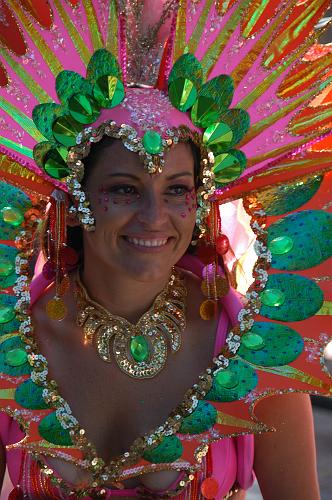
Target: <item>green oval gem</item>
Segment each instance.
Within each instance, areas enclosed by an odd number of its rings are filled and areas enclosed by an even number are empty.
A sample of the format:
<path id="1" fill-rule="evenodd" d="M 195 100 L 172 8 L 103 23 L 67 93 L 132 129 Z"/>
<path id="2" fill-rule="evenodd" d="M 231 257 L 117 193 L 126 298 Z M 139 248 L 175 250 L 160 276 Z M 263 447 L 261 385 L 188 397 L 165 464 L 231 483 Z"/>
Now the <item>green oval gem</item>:
<path id="1" fill-rule="evenodd" d="M 197 97 L 197 91 L 193 82 L 187 78 L 180 77 L 171 82 L 169 86 L 168 94 L 172 105 L 178 109 L 183 112 L 187 111 L 188 109 L 192 107 Z"/>
<path id="2" fill-rule="evenodd" d="M 130 347 L 130 352 L 135 361 L 140 362 L 146 361 L 148 359 L 149 355 L 149 346 L 147 341 L 145 337 L 141 335 L 138 335 L 131 338 Z"/>
<path id="3" fill-rule="evenodd" d="M 248 349 L 253 350 L 257 350 L 261 349 L 265 346 L 265 342 L 263 338 L 258 334 L 254 333 L 246 333 L 241 339 L 241 344 Z"/>
<path id="4" fill-rule="evenodd" d="M 71 147 L 76 145 L 76 139 L 77 135 L 81 132 L 83 128 L 83 124 L 79 123 L 70 116 L 62 116 L 55 120 L 52 126 L 53 134 L 54 138 L 61 144 L 67 147 Z"/>
<path id="5" fill-rule="evenodd" d="M 5 206 L 5 207 L 1 209 L 1 214 L 4 222 L 8 224 L 9 225 L 16 227 L 21 225 L 24 219 L 24 216 L 21 210 L 11 206 Z"/>
<path id="6" fill-rule="evenodd" d="M 14 269 L 14 265 L 9 261 L 4 259 L 0 259 L 0 277 L 7 277 L 11 275 L 13 273 Z"/>
<path id="7" fill-rule="evenodd" d="M 268 247 L 272 254 L 280 255 L 288 253 L 293 247 L 294 244 L 293 239 L 287 236 L 281 236 L 275 238 L 269 242 Z"/>
<path id="8" fill-rule="evenodd" d="M 151 154 L 157 154 L 161 152 L 162 148 L 162 140 L 161 135 L 151 129 L 144 134 L 142 141 L 144 147 L 147 152 Z"/>
<path id="9" fill-rule="evenodd" d="M 203 143 L 210 147 L 214 151 L 221 152 L 229 147 L 233 139 L 233 132 L 231 128 L 225 123 L 216 123 L 208 127 L 205 131 L 203 135 Z"/>
<path id="10" fill-rule="evenodd" d="M 237 373 L 229 369 L 219 371 L 215 377 L 215 382 L 217 386 L 220 386 L 229 389 L 231 389 L 235 387 L 239 384 L 239 378 Z"/>
<path id="11" fill-rule="evenodd" d="M 4 324 L 7 323 L 15 318 L 15 311 L 13 307 L 8 306 L 0 304 L 0 324 Z"/>
<path id="12" fill-rule="evenodd" d="M 61 179 L 69 175 L 69 170 L 66 161 L 68 150 L 63 147 L 58 147 L 60 148 L 50 150 L 46 155 L 44 159 L 44 169 L 47 174 L 52 177 L 57 179 Z"/>
<path id="13" fill-rule="evenodd" d="M 5 357 L 5 362 L 10 366 L 17 367 L 15 366 L 20 366 L 26 363 L 27 359 L 27 354 L 25 350 L 18 348 L 17 348 L 6 352 Z"/>
<path id="14" fill-rule="evenodd" d="M 99 78 L 94 86 L 93 91 L 93 95 L 96 100 L 101 107 L 106 108 L 112 108 L 119 105 L 123 100 L 125 96 L 125 92 L 123 84 L 116 76 L 106 75 Z"/>
<path id="15" fill-rule="evenodd" d="M 92 123 L 97 120 L 100 114 L 100 109 L 97 103 L 93 97 L 87 94 L 74 94 L 70 99 L 68 104 L 68 108 L 71 115 L 77 122 L 84 124 L 88 124 Z"/>
<path id="16" fill-rule="evenodd" d="M 270 289 L 266 289 L 260 294 L 260 298 L 262 302 L 265 306 L 276 307 L 277 307 L 283 304 L 285 300 L 285 296 L 283 292 L 278 289 L 272 288 Z"/>

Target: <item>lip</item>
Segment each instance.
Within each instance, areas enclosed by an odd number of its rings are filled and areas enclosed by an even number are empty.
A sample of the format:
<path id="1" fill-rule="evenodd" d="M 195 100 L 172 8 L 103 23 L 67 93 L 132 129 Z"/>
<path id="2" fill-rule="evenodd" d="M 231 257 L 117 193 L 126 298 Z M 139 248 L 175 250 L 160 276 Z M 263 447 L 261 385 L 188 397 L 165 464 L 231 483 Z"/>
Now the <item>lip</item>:
<path id="1" fill-rule="evenodd" d="M 129 247 L 143 253 L 160 253 L 169 247 L 170 243 L 173 238 L 165 235 L 158 235 L 158 237 L 154 236 L 147 237 L 147 235 L 138 235 L 129 235 L 121 236 L 121 240 Z M 152 240 L 167 240 L 166 244 L 159 246 L 145 246 L 136 244 L 127 238 L 133 239 Z"/>

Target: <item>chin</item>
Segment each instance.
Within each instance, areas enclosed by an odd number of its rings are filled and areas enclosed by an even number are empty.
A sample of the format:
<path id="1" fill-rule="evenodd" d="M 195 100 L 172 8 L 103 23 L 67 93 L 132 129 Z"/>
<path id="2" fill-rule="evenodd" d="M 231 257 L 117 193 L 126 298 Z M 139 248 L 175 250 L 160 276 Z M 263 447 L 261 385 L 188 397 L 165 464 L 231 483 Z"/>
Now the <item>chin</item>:
<path id="1" fill-rule="evenodd" d="M 168 265 L 156 265 L 151 262 L 149 265 L 141 265 L 131 266 L 126 265 L 123 272 L 129 277 L 136 281 L 149 283 L 150 282 L 157 281 L 163 278 L 168 277 L 171 272 L 172 268 L 172 264 Z"/>

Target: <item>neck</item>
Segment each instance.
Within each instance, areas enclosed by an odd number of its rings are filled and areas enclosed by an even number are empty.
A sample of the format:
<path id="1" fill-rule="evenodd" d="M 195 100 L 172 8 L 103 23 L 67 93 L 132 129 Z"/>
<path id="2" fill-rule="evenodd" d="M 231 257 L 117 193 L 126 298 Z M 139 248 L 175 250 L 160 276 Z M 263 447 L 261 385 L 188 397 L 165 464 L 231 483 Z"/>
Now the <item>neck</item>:
<path id="1" fill-rule="evenodd" d="M 129 277 L 122 274 L 120 275 L 113 271 L 104 272 L 85 266 L 81 275 L 82 282 L 86 289 L 90 298 L 101 305 L 110 312 L 126 319 L 132 323 L 136 323 L 140 318 L 151 306 L 157 295 L 162 291 L 169 281 L 171 270 L 164 276 L 156 280 L 149 282 L 137 281 Z"/>

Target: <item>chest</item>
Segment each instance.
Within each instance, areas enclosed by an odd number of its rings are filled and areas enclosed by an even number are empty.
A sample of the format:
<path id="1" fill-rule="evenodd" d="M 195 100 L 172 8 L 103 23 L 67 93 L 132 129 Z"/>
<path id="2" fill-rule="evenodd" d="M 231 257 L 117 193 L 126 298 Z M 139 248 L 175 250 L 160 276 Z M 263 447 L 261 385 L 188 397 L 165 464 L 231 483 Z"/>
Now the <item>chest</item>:
<path id="1" fill-rule="evenodd" d="M 210 364 L 213 355 L 215 332 L 215 324 L 189 321 L 186 329 L 183 333 L 182 346 L 176 354 L 169 352 L 165 367 L 158 375 L 150 379 L 133 379 L 121 371 L 113 358 L 111 363 L 107 363 L 100 359 L 93 345 L 84 346 L 81 330 L 74 324 L 50 325 L 46 327 L 36 320 L 35 329 L 40 350 L 48 358 L 49 375 L 57 382 L 60 394 L 69 404 L 81 427 L 85 429 L 87 437 L 95 446 L 99 455 L 106 461 L 127 451 L 136 438 L 163 424 L 173 409 L 182 402 L 185 392 L 197 382 L 198 375 Z"/>

